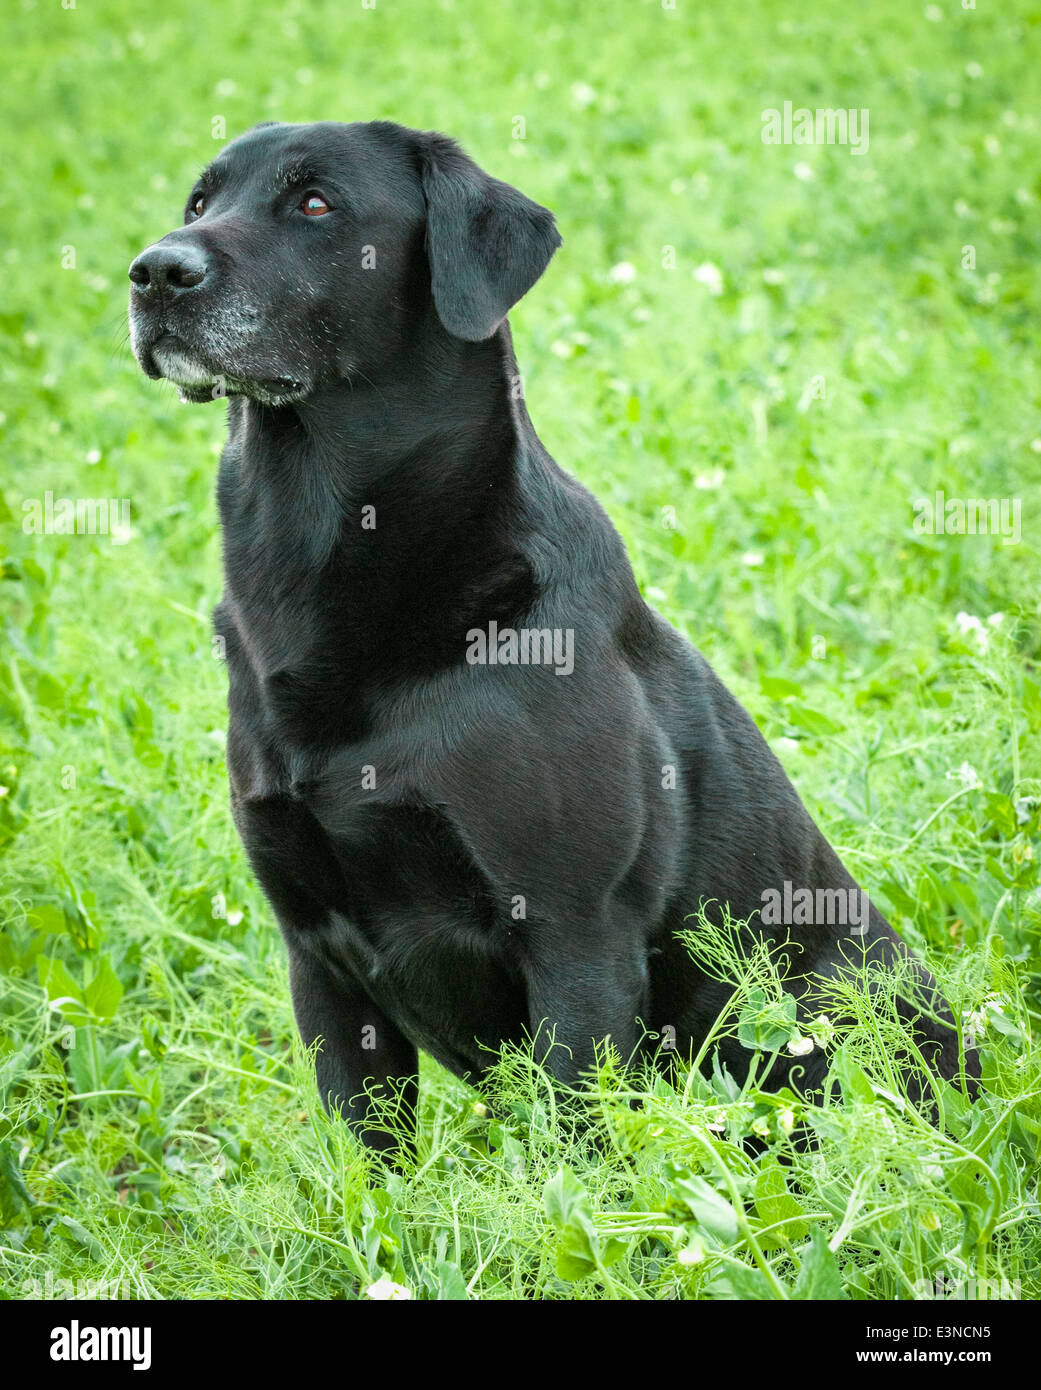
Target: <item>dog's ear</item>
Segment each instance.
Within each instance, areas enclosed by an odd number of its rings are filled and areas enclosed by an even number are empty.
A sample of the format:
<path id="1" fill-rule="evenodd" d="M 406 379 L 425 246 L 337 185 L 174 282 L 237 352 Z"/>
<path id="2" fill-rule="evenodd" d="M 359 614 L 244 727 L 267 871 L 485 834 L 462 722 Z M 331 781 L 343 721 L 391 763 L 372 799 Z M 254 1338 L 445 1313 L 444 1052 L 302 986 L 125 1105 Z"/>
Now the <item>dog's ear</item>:
<path id="1" fill-rule="evenodd" d="M 540 277 L 561 240 L 550 212 L 507 184 L 487 175 L 448 137 L 433 135 L 426 137 L 421 156 L 422 185 L 427 207 L 426 243 L 434 303 L 443 326 L 456 337 L 475 342 L 491 337 L 510 309 Z"/>

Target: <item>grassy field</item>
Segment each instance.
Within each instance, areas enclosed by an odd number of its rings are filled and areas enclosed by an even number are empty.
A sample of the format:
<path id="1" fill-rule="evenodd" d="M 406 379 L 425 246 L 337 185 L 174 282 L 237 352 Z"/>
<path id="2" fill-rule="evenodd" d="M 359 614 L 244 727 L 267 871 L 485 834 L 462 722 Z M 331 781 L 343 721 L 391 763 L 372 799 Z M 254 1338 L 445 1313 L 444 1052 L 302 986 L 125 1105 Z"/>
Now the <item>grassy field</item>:
<path id="1" fill-rule="evenodd" d="M 146 1298 L 354 1298 L 406 1291 L 414 1298 L 865 1298 L 1041 1296 L 1041 897 L 1037 880 L 1041 782 L 1038 292 L 1036 4 L 715 5 L 611 0 L 588 10 L 563 0 L 246 4 L 23 3 L 5 25 L 12 58 L 0 96 L 4 136 L 0 552 L 3 562 L 0 783 L 0 1282 L 7 1298 L 107 1289 Z M 482 165 L 556 211 L 565 245 L 512 324 L 532 418 L 551 452 L 600 496 L 628 544 L 643 592 L 698 645 L 758 720 L 826 834 L 906 939 L 930 961 L 985 1052 L 985 1093 L 972 1108 L 947 1088 L 936 1125 L 906 1106 L 886 1062 L 900 1042 L 884 1000 L 853 999 L 859 1025 L 830 1039 L 832 1097 L 807 1120 L 798 1101 L 715 1076 L 651 1088 L 633 1110 L 627 1079 L 608 1066 L 591 1087 L 601 1149 L 576 1138 L 539 1071 L 521 1053 L 504 1056 L 494 1106 L 425 1061 L 418 1168 L 386 1182 L 320 1108 L 292 1020 L 282 943 L 231 825 L 223 760 L 226 673 L 211 651 L 209 616 L 221 588 L 213 484 L 225 406 L 189 407 L 138 372 L 125 341 L 126 268 L 136 252 L 176 224 L 194 173 L 235 133 L 267 119 L 388 119 L 454 134 Z M 735 983 L 733 1012 L 719 1023 L 773 1046 L 768 1003 L 783 990 L 770 965 L 702 932 L 698 944 Z M 763 112 L 785 105 L 868 111 L 870 146 L 764 144 Z M 915 528 L 917 499 L 1015 500 L 1018 535 L 937 535 Z M 130 529 L 111 536 L 32 529 L 48 498 L 126 500 Z M 806 1122 L 819 1143 L 797 1153 L 790 1133 Z"/>

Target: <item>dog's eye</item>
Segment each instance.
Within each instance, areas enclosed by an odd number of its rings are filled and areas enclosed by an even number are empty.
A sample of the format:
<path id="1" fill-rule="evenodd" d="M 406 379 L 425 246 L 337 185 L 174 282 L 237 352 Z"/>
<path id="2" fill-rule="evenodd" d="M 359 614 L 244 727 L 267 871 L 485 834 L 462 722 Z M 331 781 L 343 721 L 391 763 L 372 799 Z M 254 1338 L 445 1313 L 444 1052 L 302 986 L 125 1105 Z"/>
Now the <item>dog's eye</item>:
<path id="1" fill-rule="evenodd" d="M 206 202 L 205 196 L 200 194 L 193 201 L 190 206 L 190 211 L 193 216 L 197 217 L 201 216 L 205 208 Z"/>
<path id="2" fill-rule="evenodd" d="M 330 212 L 331 208 L 322 196 L 316 193 L 308 193 L 299 205 L 299 210 L 309 216 L 315 217 L 324 215 Z"/>

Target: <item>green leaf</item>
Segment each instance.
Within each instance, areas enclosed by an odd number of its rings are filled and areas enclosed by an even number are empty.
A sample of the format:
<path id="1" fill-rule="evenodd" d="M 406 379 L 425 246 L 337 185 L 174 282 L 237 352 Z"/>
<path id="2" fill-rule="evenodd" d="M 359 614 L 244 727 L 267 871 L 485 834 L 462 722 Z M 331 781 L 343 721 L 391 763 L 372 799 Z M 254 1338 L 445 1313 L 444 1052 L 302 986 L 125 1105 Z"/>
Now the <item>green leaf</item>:
<path id="1" fill-rule="evenodd" d="M 972 1118 L 971 1102 L 953 1082 L 941 1085 L 940 1110 L 943 1126 L 949 1130 L 957 1137 L 963 1137 Z"/>
<path id="2" fill-rule="evenodd" d="M 438 1264 L 436 1268 L 437 1281 L 437 1290 L 436 1297 L 438 1301 L 467 1301 L 469 1297 L 465 1281 L 457 1265 L 446 1261 Z"/>
<path id="3" fill-rule="evenodd" d="M 0 1219 L 0 1226 L 5 1225 L 20 1205 L 27 1209 L 33 1206 L 34 1200 L 28 1190 L 19 1163 L 16 1148 L 12 1140 L 4 1140 L 0 1145 Z"/>
<path id="4" fill-rule="evenodd" d="M 838 1078 L 845 1104 L 850 1107 L 858 1102 L 871 1104 L 875 1103 L 875 1089 L 865 1072 L 852 1058 L 844 1048 L 840 1047 L 834 1057 L 831 1070 L 833 1075 Z"/>
<path id="5" fill-rule="evenodd" d="M 1036 682 L 1024 675 L 1021 682 L 1021 698 L 1023 711 L 1029 716 L 1031 727 L 1034 731 L 1041 727 L 1041 689 Z"/>
<path id="6" fill-rule="evenodd" d="M 114 1016 L 124 992 L 123 986 L 113 969 L 107 956 L 99 961 L 94 977 L 84 990 L 84 998 L 87 1005 L 98 1020 L 106 1021 Z"/>
<path id="7" fill-rule="evenodd" d="M 37 966 L 40 982 L 46 991 L 52 1004 L 61 999 L 60 1009 L 66 1019 L 73 1024 L 90 1024 L 110 1019 L 115 1013 L 123 994 L 123 987 L 106 956 L 99 962 L 92 978 L 85 988 L 77 984 L 64 964 L 58 959 L 37 957 Z"/>
<path id="8" fill-rule="evenodd" d="M 738 1038 L 742 1045 L 748 1049 L 775 1052 L 785 1047 L 796 1030 L 797 1002 L 792 995 L 785 993 L 779 999 L 769 999 L 762 989 L 754 989 L 750 994 L 741 1011 L 738 1022 Z"/>
<path id="9" fill-rule="evenodd" d="M 590 1224 L 580 1220 L 568 1225 L 561 1234 L 556 1256 L 556 1271 L 560 1278 L 571 1281 L 586 1277 L 596 1270 L 598 1256 L 595 1233 Z"/>
<path id="10" fill-rule="evenodd" d="M 40 904 L 32 908 L 27 915 L 28 925 L 35 930 L 50 934 L 65 934 L 67 927 L 66 916 L 62 910 L 52 905 Z"/>
<path id="11" fill-rule="evenodd" d="M 543 1194 L 543 1203 L 545 1212 L 552 1225 L 558 1230 L 562 1230 L 570 1224 L 577 1213 L 591 1214 L 588 1194 L 571 1169 L 561 1166 L 553 1177 L 547 1181 Z"/>
<path id="12" fill-rule="evenodd" d="M 30 1042 L 17 1051 L 6 1056 L 0 1064 L 0 1111 L 5 1107 L 8 1090 L 20 1082 L 21 1078 L 31 1069 L 35 1060 L 36 1048 Z"/>
<path id="13" fill-rule="evenodd" d="M 908 918 L 914 919 L 917 912 L 917 904 L 914 898 L 899 884 L 895 880 L 888 879 L 881 882 L 880 888 L 894 908 Z"/>
<path id="14" fill-rule="evenodd" d="M 996 855 L 990 853 L 985 856 L 985 862 L 989 872 L 1003 887 L 1008 888 L 1012 886 L 1012 881 Z"/>
<path id="15" fill-rule="evenodd" d="M 985 794 L 984 801 L 988 815 L 996 829 L 1006 838 L 1013 838 L 1017 832 L 1017 818 L 1014 805 L 1010 798 L 1000 793 L 989 792 Z"/>
<path id="16" fill-rule="evenodd" d="M 669 1193 L 673 1199 L 687 1209 L 698 1226 L 725 1244 L 731 1244 L 737 1239 L 738 1229 L 737 1216 L 732 1205 L 703 1179 L 692 1174 L 686 1169 L 667 1162 L 665 1169 Z"/>
<path id="17" fill-rule="evenodd" d="M 990 1223 L 989 1219 L 993 1208 L 989 1195 L 978 1175 L 980 1170 L 976 1161 L 970 1158 L 947 1170 L 946 1187 L 957 1202 L 963 1218 L 961 1253 L 966 1254 L 982 1239 Z"/>
<path id="18" fill-rule="evenodd" d="M 569 1168 L 563 1165 L 545 1185 L 543 1196 L 544 1209 L 550 1222 L 560 1234 L 556 1256 L 557 1275 L 568 1282 L 585 1277 L 596 1270 L 599 1260 L 599 1243 L 593 1220 L 589 1197 L 583 1185 Z"/>
<path id="19" fill-rule="evenodd" d="M 806 730 L 812 734 L 819 736 L 835 735 L 842 732 L 844 726 L 837 723 L 821 712 L 802 705 L 792 704 L 786 708 L 786 716 L 790 724 Z"/>
<path id="20" fill-rule="evenodd" d="M 825 1234 L 816 1228 L 811 1234 L 809 1248 L 803 1251 L 799 1274 L 792 1297 L 798 1300 L 822 1300 L 826 1301 L 845 1300 L 847 1296 L 844 1289 L 841 1272 L 837 1259 L 830 1249 Z"/>
<path id="21" fill-rule="evenodd" d="M 803 692 L 802 685 L 789 679 L 761 674 L 760 679 L 760 687 L 763 694 L 769 698 L 778 700 L 790 697 L 800 697 Z"/>
<path id="22" fill-rule="evenodd" d="M 988 1002 L 984 1007 L 988 1027 L 1003 1036 L 1019 1044 L 1026 1045 L 1027 1039 L 1014 1019 L 1006 1017 L 997 1005 Z"/>
<path id="23" fill-rule="evenodd" d="M 805 1216 L 805 1210 L 788 1190 L 783 1170 L 776 1161 L 770 1161 L 761 1168 L 755 1182 L 755 1202 L 757 1214 L 766 1226 L 772 1226 L 780 1222 L 787 1222 L 779 1231 L 769 1233 L 787 1241 L 805 1239 L 809 1232 L 807 1224 L 799 1218 Z"/>
<path id="24" fill-rule="evenodd" d="M 67 1215 L 56 1216 L 53 1225 L 72 1242 L 84 1248 L 94 1260 L 101 1261 L 105 1260 L 105 1251 L 99 1241 L 79 1223 Z"/>
<path id="25" fill-rule="evenodd" d="M 611 1237 L 601 1246 L 599 1257 L 600 1265 L 605 1268 L 617 1262 L 626 1252 L 628 1247 L 626 1242 L 620 1239 Z"/>
<path id="26" fill-rule="evenodd" d="M 85 1003 L 82 989 L 72 977 L 63 962 L 58 959 L 37 957 L 38 976 L 52 1006 L 57 1004 L 68 1021 L 76 1025 L 93 1023 L 93 1016 Z"/>
<path id="27" fill-rule="evenodd" d="M 771 1286 L 761 1271 L 741 1264 L 729 1264 L 712 1282 L 710 1290 L 712 1297 L 716 1298 L 741 1301 L 774 1301 L 776 1296 Z"/>

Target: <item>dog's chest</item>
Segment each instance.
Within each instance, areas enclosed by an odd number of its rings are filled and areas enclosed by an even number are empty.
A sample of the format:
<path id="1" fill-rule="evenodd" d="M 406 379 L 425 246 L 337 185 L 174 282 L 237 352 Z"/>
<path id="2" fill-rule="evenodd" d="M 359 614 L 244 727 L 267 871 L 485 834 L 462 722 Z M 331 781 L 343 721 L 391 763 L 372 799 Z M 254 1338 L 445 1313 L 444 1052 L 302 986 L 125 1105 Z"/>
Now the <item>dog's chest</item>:
<path id="1" fill-rule="evenodd" d="M 342 682 L 314 684 L 294 668 L 269 669 L 270 638 L 260 646 L 228 604 L 216 614 L 218 631 L 226 635 L 229 679 L 228 763 L 235 820 L 257 875 L 275 908 L 284 933 L 320 955 L 331 968 L 360 980 L 371 997 L 408 1037 L 457 1072 L 481 1070 L 487 1059 L 474 1040 L 490 1046 L 520 1036 L 526 1019 L 526 994 L 514 922 L 443 807 L 426 790 L 423 768 L 429 765 L 431 737 L 420 713 L 384 701 L 381 723 L 367 716 L 363 695 L 353 696 L 348 661 Z"/>
<path id="2" fill-rule="evenodd" d="M 402 1000 L 437 1033 L 461 1027 L 472 1043 L 473 1017 L 484 1013 L 490 999 L 507 1015 L 512 1009 L 514 943 L 509 916 L 443 807 L 429 804 L 409 774 L 410 758 L 398 739 L 374 737 L 328 750 L 268 739 L 263 718 L 251 720 L 233 708 L 229 729 L 228 757 L 236 822 L 259 879 L 278 909 L 282 929 L 322 938 L 322 950 L 337 955 L 350 973 L 364 972 L 395 1014 L 395 998 Z"/>
<path id="3" fill-rule="evenodd" d="M 520 1038 L 526 1018 L 526 995 L 508 920 L 444 818 L 431 808 L 335 797 L 320 778 L 311 789 L 237 801 L 235 818 L 255 869 L 275 907 L 291 948 L 298 946 L 317 954 L 334 973 L 359 981 L 371 999 L 403 1033 L 458 1074 L 480 1071 L 488 1060 L 483 1048 Z"/>

